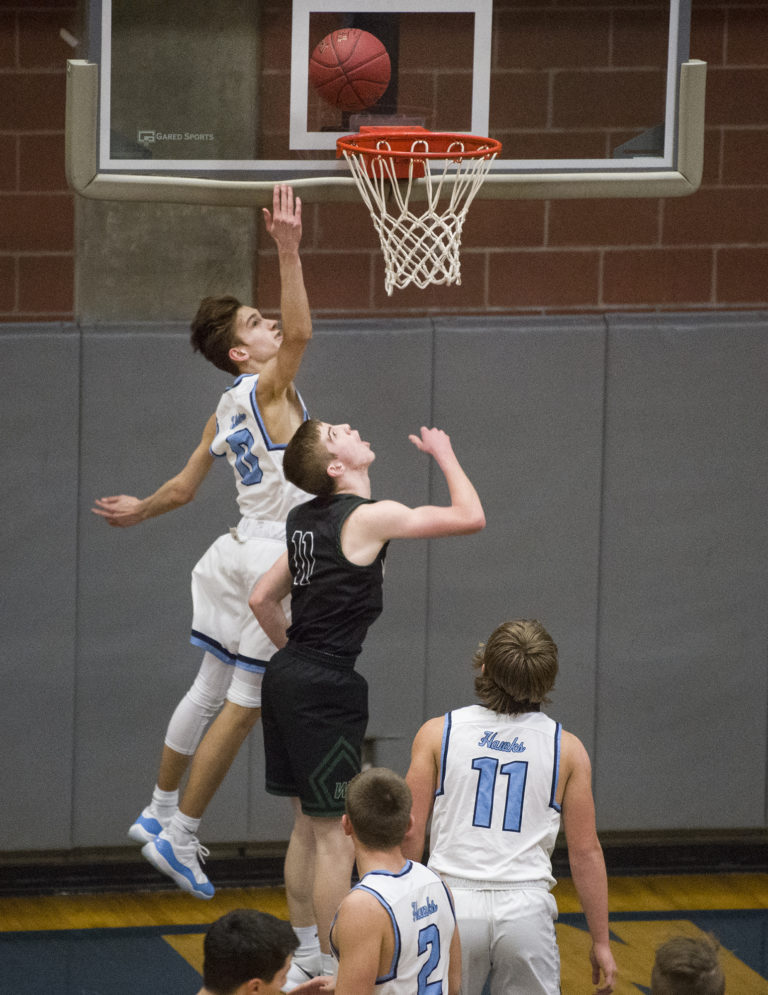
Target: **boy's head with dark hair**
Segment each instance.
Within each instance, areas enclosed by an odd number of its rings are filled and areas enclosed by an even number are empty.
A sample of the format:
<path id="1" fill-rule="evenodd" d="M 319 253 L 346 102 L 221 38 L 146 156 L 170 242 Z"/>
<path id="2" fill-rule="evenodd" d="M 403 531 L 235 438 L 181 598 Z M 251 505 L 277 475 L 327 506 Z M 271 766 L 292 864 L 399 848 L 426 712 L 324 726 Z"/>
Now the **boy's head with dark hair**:
<path id="1" fill-rule="evenodd" d="M 229 356 L 229 352 L 236 342 L 236 322 L 237 314 L 242 305 L 238 299 L 229 295 L 206 297 L 201 301 L 197 312 L 191 324 L 191 334 L 190 339 L 194 350 L 199 352 L 216 367 L 228 373 L 236 375 L 240 372 L 238 367 Z"/>
<path id="2" fill-rule="evenodd" d="M 286 447 L 283 460 L 283 471 L 287 480 L 302 490 L 317 496 L 326 496 L 334 493 L 334 479 L 328 474 L 328 467 L 334 458 L 323 443 L 321 437 L 322 422 L 311 418 L 304 421 L 296 431 Z"/>
<path id="3" fill-rule="evenodd" d="M 297 430 L 286 447 L 283 460 L 283 469 L 286 479 L 302 490 L 317 496 L 329 496 L 349 485 L 350 474 L 366 473 L 375 455 L 369 443 L 362 440 L 359 431 L 351 428 L 349 424 L 332 424 L 314 419 L 307 419 Z"/>
<path id="4" fill-rule="evenodd" d="M 408 829 L 412 805 L 411 791 L 405 780 L 388 768 L 369 768 L 354 777 L 347 786 L 345 808 L 347 817 L 359 842 L 367 848 L 382 850 L 400 846 Z"/>
<path id="5" fill-rule="evenodd" d="M 288 966 L 290 957 L 298 946 L 298 939 L 289 923 L 269 914 L 249 909 L 237 909 L 226 914 L 211 924 L 204 938 L 204 963 L 203 974 L 205 990 L 213 995 L 234 995 L 240 986 L 259 978 L 263 984 L 258 990 L 278 992 L 285 979 L 279 976 Z M 275 982 L 275 988 L 269 983 Z"/>

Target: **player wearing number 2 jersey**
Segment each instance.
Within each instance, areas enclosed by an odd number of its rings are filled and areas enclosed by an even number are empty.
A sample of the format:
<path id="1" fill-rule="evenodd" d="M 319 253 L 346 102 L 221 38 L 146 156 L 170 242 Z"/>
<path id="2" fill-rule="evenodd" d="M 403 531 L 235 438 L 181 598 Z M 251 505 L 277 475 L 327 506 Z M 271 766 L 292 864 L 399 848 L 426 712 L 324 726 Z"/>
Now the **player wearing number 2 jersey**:
<path id="1" fill-rule="evenodd" d="M 432 814 L 429 864 L 453 890 L 462 944 L 462 995 L 480 995 L 489 976 L 491 995 L 558 995 L 560 988 L 559 958 L 554 927 L 558 908 L 549 890 L 554 886 L 551 859 L 562 815 L 572 874 L 592 939 L 592 981 L 601 995 L 612 992 L 616 969 L 609 945 L 607 881 L 603 852 L 596 834 L 589 757 L 580 741 L 539 710 L 554 685 L 558 667 L 557 647 L 539 621 L 519 620 L 500 625 L 475 655 L 477 704 L 454 710 L 423 725 L 414 740 L 407 779 L 413 794 L 414 826 L 402 850 L 415 860 L 423 854 L 427 821 Z"/>
<path id="2" fill-rule="evenodd" d="M 419 863 L 404 858 L 401 847 L 411 820 L 411 794 L 404 779 L 387 768 L 370 768 L 350 780 L 342 824 L 345 833 L 352 838 L 360 881 L 341 902 L 331 929 L 331 945 L 339 964 L 335 995 L 429 995 L 458 995 L 461 977 L 461 951 L 450 890 L 434 872 Z"/>
<path id="3" fill-rule="evenodd" d="M 284 480 L 281 461 L 288 440 L 308 415 L 293 382 L 313 332 L 299 253 L 302 230 L 301 203 L 290 186 L 279 184 L 274 188 L 272 210 L 263 211 L 266 228 L 277 246 L 281 288 L 281 325 L 231 296 L 204 298 L 192 325 L 192 345 L 217 367 L 237 377 L 208 421 L 200 443 L 182 471 L 144 500 L 123 495 L 100 499 L 93 510 L 113 526 L 131 526 L 191 501 L 216 456 L 225 456 L 233 467 L 241 515 L 239 525 L 214 543 L 195 567 L 192 579 L 193 609 L 192 642 L 205 651 L 197 677 L 171 717 L 152 801 L 129 828 L 129 837 L 144 844 L 142 854 L 183 889 L 200 898 L 211 898 L 215 890 L 199 865 L 204 852 L 196 836 L 202 814 L 260 714 L 263 667 L 275 649 L 248 609 L 248 596 L 256 579 L 268 569 L 285 548 L 285 516 L 293 504 L 308 497 Z M 177 789 L 191 760 L 189 778 L 180 802 Z"/>

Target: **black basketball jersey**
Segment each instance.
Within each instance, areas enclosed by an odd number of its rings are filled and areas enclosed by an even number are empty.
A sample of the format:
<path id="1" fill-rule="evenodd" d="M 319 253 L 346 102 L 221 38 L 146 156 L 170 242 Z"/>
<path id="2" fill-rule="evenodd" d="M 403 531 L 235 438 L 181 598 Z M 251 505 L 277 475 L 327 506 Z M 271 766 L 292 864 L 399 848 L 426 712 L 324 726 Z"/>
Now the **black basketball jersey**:
<path id="1" fill-rule="evenodd" d="M 372 503 L 371 499 L 348 494 L 316 498 L 293 508 L 288 514 L 286 529 L 290 568 L 293 579 L 291 594 L 292 623 L 287 634 L 291 643 L 340 656 L 358 656 L 368 629 L 382 611 L 383 566 L 386 553 L 386 543 L 371 565 L 361 566 L 348 561 L 341 550 L 341 529 L 348 515 L 362 504 Z"/>

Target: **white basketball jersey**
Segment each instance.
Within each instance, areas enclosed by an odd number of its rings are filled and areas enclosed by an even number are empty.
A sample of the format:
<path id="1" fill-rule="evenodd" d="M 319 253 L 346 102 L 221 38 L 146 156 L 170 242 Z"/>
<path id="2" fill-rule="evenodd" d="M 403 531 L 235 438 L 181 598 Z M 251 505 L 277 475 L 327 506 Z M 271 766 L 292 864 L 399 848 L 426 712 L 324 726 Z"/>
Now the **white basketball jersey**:
<path id="1" fill-rule="evenodd" d="M 288 510 L 312 497 L 285 480 L 283 472 L 283 460 L 285 445 L 272 442 L 266 430 L 256 399 L 257 374 L 247 374 L 238 377 L 232 386 L 223 393 L 216 410 L 217 430 L 209 451 L 216 456 L 226 456 L 234 471 L 238 503 L 242 517 L 275 522 L 285 522 Z M 303 400 L 299 397 L 305 420 L 307 415 Z"/>
<path id="2" fill-rule="evenodd" d="M 560 807 L 556 804 L 561 726 L 540 711 L 514 716 L 500 715 L 478 704 L 450 712 L 445 715 L 440 769 L 432 819 L 429 866 L 441 874 L 476 881 L 511 882 L 544 882 L 550 887 L 555 885 L 550 862 L 560 823 Z"/>
<path id="3" fill-rule="evenodd" d="M 394 932 L 395 944 L 392 962 L 387 973 L 376 979 L 376 995 L 411 995 L 420 992 L 448 995 L 448 977 L 450 945 L 455 927 L 455 916 L 451 900 L 444 884 L 436 874 L 423 865 L 409 860 L 399 872 L 375 871 L 367 873 L 355 887 L 366 891 L 377 899 L 390 917 Z"/>

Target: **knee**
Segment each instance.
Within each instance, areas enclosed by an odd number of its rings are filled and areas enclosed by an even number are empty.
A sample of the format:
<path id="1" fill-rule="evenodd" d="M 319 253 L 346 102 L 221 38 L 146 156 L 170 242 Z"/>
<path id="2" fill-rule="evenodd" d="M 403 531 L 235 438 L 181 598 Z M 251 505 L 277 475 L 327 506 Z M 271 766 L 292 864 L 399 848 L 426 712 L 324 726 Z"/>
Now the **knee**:
<path id="1" fill-rule="evenodd" d="M 294 821 L 292 831 L 292 835 L 298 840 L 308 843 L 314 844 L 314 832 L 311 818 L 305 815 L 302 811 L 298 799 L 294 799 Z"/>
<path id="2" fill-rule="evenodd" d="M 311 821 L 313 834 L 315 838 L 317 851 L 341 861 L 354 859 L 354 848 L 351 837 L 344 832 L 340 819 L 312 818 Z"/>
<path id="3" fill-rule="evenodd" d="M 235 670 L 226 695 L 227 701 L 246 710 L 260 710 L 261 704 L 261 685 L 263 675 L 239 670 Z"/>
<path id="4" fill-rule="evenodd" d="M 199 708 L 206 717 L 210 718 L 221 706 L 225 699 L 225 689 L 209 682 L 204 678 L 198 675 L 186 696 L 191 703 Z"/>

